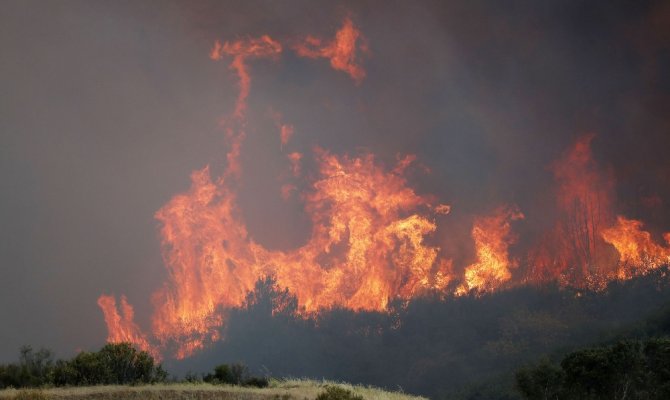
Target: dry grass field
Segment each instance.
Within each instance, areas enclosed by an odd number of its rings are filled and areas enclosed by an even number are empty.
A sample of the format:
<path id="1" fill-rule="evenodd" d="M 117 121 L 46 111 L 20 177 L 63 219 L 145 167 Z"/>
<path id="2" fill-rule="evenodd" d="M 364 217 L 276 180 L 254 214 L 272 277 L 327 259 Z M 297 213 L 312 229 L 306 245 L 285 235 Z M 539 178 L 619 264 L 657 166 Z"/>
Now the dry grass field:
<path id="1" fill-rule="evenodd" d="M 165 384 L 138 386 L 104 386 L 32 389 L 17 390 L 13 389 L 0 390 L 0 400 L 10 399 L 15 400 L 67 399 L 82 400 L 138 400 L 142 399 L 155 400 L 212 400 L 216 399 L 229 400 L 289 400 L 293 399 L 304 400 L 312 400 L 328 386 L 337 386 L 350 390 L 368 400 L 425 400 L 424 398 L 397 392 L 390 392 L 375 388 L 325 381 L 304 380 L 292 379 L 293 380 L 272 381 L 269 388 L 252 388 L 224 385 L 213 385 L 204 383 L 194 384 Z"/>

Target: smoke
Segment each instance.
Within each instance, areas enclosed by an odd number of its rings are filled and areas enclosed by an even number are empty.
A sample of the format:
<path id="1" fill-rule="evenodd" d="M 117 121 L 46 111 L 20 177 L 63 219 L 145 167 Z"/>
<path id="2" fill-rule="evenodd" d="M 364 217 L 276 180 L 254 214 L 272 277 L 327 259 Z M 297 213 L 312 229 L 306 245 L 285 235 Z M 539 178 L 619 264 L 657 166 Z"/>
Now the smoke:
<path id="1" fill-rule="evenodd" d="M 536 238 L 553 229 L 561 213 L 556 201 L 556 179 L 551 167 L 581 136 L 596 133 L 590 145 L 594 163 L 614 179 L 612 214 L 642 220 L 657 244 L 670 226 L 668 160 L 668 69 L 670 7 L 659 2 L 644 4 L 607 4 L 514 2 L 510 4 L 422 2 L 391 5 L 369 2 L 324 4 L 259 1 L 242 4 L 213 2 L 156 4 L 7 2 L 2 5 L 0 42 L 5 52 L 0 67 L 7 89 L 0 102 L 2 136 L 0 176 L 7 185 L 0 202 L 3 225 L 0 252 L 3 259 L 2 303 L 22 306 L 0 310 L 2 348 L 0 359 L 9 359 L 22 342 L 48 345 L 64 353 L 97 345 L 105 338 L 105 325 L 95 301 L 100 293 L 127 295 L 139 327 L 148 332 L 153 311 L 151 296 L 167 278 L 154 214 L 176 194 L 188 190 L 190 173 L 210 165 L 213 177 L 222 175 L 232 143 L 220 128 L 236 105 L 239 80 L 226 61 L 214 62 L 208 57 L 215 40 L 234 42 L 268 36 L 293 45 L 306 42 L 316 60 L 288 51 L 277 59 L 254 60 L 249 66 L 251 79 L 236 196 L 249 236 L 269 250 L 290 251 L 307 243 L 313 225 L 300 195 L 317 176 L 316 145 L 336 155 L 372 153 L 390 171 L 403 156 L 413 153 L 417 160 L 404 171 L 410 187 L 418 194 L 451 205 L 451 214 L 434 216 L 437 228 L 427 245 L 441 248 L 439 258 L 452 260 L 458 274 L 479 261 L 472 237 L 473 222 L 505 204 L 516 205 L 526 218 L 511 223 L 517 242 L 509 247 L 511 265 L 536 246 Z M 330 40 L 348 17 L 366 38 L 366 57 L 337 70 Z M 277 125 L 276 113 L 293 131 L 285 144 Z M 291 181 L 298 166 L 305 179 Z M 293 170 L 287 163 L 286 155 L 295 153 Z M 320 39 L 305 42 L 306 35 Z"/>

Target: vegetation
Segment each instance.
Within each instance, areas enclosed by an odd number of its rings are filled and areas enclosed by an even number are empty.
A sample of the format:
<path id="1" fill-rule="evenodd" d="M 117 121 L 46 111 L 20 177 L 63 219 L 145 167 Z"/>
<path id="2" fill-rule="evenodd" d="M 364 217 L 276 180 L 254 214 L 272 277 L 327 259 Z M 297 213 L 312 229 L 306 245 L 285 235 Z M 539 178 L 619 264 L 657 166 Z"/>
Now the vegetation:
<path id="1" fill-rule="evenodd" d="M 383 313 L 335 309 L 315 315 L 302 314 L 292 295 L 270 278 L 259 281 L 243 308 L 228 311 L 226 326 L 220 336 L 227 340 L 213 344 L 207 351 L 173 365 L 171 369 L 178 373 L 216 365 L 222 360 L 244 360 L 252 370 L 261 370 L 273 376 L 310 376 L 368 384 L 391 389 L 397 388 L 439 399 L 521 399 L 514 385 L 516 369 L 544 357 L 559 357 L 585 346 L 627 338 L 642 338 L 653 328 L 658 336 L 670 323 L 656 312 L 670 302 L 669 274 L 667 269 L 660 269 L 645 276 L 623 282 L 612 282 L 605 291 L 597 293 L 552 285 L 519 287 L 480 296 L 445 297 L 440 294 L 422 296 L 408 303 L 391 302 L 391 313 Z M 640 320 L 653 313 L 653 321 Z"/>
<path id="2" fill-rule="evenodd" d="M 558 366 L 546 361 L 536 366 L 519 370 L 516 375 L 516 385 L 525 399 L 532 400 L 567 399 L 610 400 L 638 399 L 653 400 L 664 400 L 670 398 L 670 337 L 643 340 L 627 340 L 608 346 L 591 347 L 572 352 L 565 356 Z"/>
<path id="3" fill-rule="evenodd" d="M 47 397 L 42 391 L 38 390 L 21 390 L 14 396 L 14 400 L 47 400 Z"/>
<path id="4" fill-rule="evenodd" d="M 603 292 L 596 293 L 549 285 L 541 287 L 526 286 L 481 296 L 444 297 L 427 295 L 407 303 L 392 302 L 389 313 L 364 312 L 336 309 L 314 315 L 302 313 L 294 296 L 285 289 L 281 289 L 271 277 L 259 281 L 242 308 L 227 311 L 227 323 L 220 336 L 227 340 L 212 344 L 207 351 L 183 361 L 171 361 L 170 370 L 184 377 L 182 384 L 190 390 L 259 390 L 263 393 L 274 393 L 272 376 L 308 376 L 376 385 L 383 388 L 404 390 L 438 399 L 476 400 L 561 399 L 586 399 L 615 398 L 625 391 L 627 399 L 635 399 L 633 393 L 643 393 L 651 400 L 668 395 L 661 383 L 668 380 L 665 336 L 670 335 L 670 271 L 663 269 L 642 277 L 625 282 L 614 282 Z M 167 374 L 148 354 L 137 351 L 127 344 L 106 346 L 98 352 L 83 352 L 69 360 L 54 360 L 51 352 L 24 347 L 17 363 L 0 366 L 0 387 L 28 388 L 57 386 L 141 384 L 165 381 Z M 347 396 L 345 392 L 321 386 L 303 397 Z M 606 371 L 594 376 L 574 371 L 593 371 L 596 365 Z M 228 360 L 244 360 L 250 368 L 238 363 L 220 364 Z M 594 385 L 605 388 L 607 395 L 596 392 Z M 196 374 L 185 371 L 204 371 L 203 365 L 210 373 Z"/>
<path id="5" fill-rule="evenodd" d="M 237 363 L 232 365 L 225 364 L 219 365 L 214 368 L 214 373 L 205 375 L 202 380 L 205 382 L 215 384 L 224 384 L 244 386 L 250 386 L 262 388 L 269 385 L 267 378 L 262 377 L 250 376 L 248 368 L 242 364 Z"/>
<path id="6" fill-rule="evenodd" d="M 363 400 L 362 396 L 354 394 L 351 390 L 336 386 L 328 386 L 325 390 L 316 397 L 316 400 Z"/>
<path id="7" fill-rule="evenodd" d="M 52 353 L 44 348 L 35 352 L 31 346 L 25 346 L 21 348 L 18 363 L 4 365 L 0 365 L 0 389 L 9 387 L 22 388 L 48 386 L 72 386 L 153 383 L 166 381 L 167 373 L 147 352 L 137 350 L 128 343 L 106 344 L 101 350 L 94 352 L 81 352 L 71 360 L 60 360 L 54 361 Z"/>
<path id="8" fill-rule="evenodd" d="M 100 386 L 47 388 L 39 390 L 20 390 L 10 389 L 0 390 L 0 399 L 15 400 L 21 399 L 30 400 L 54 399 L 91 400 L 142 400 L 151 399 L 174 400 L 188 399 L 213 400 L 232 400 L 242 398 L 248 400 L 313 400 L 332 387 L 340 388 L 343 392 L 351 393 L 352 399 L 381 400 L 425 400 L 425 398 L 413 396 L 401 393 L 385 391 L 376 388 L 352 385 L 327 381 L 320 381 L 288 379 L 290 380 L 271 380 L 267 388 L 248 387 L 225 385 L 214 385 L 206 383 L 191 384 L 187 383 L 163 383 L 146 386 Z"/>

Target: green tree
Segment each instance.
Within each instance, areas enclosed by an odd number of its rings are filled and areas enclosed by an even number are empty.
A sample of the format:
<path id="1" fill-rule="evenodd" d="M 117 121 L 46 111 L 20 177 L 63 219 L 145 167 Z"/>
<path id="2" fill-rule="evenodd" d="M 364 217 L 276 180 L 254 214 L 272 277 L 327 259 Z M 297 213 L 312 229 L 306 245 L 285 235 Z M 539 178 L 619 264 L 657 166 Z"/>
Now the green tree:
<path id="1" fill-rule="evenodd" d="M 226 364 L 215 366 L 214 370 L 214 374 L 209 374 L 204 377 L 205 382 L 213 383 L 236 384 L 234 380 L 232 372 L 230 366 Z"/>
<path id="2" fill-rule="evenodd" d="M 61 361 L 57 362 L 53 372 L 53 383 L 58 386 L 73 385 L 123 384 L 152 383 L 163 381 L 167 378 L 167 373 L 160 365 L 156 365 L 153 358 L 146 352 L 137 350 L 129 343 L 106 344 L 99 352 L 82 352 L 69 361 Z"/>
<path id="3" fill-rule="evenodd" d="M 165 380 L 167 375 L 160 365 L 155 365 L 153 357 L 144 351 L 139 351 L 133 347 L 130 343 L 111 343 L 106 345 L 99 351 L 97 355 L 108 374 L 107 383 L 115 384 L 144 383 L 152 383 Z"/>

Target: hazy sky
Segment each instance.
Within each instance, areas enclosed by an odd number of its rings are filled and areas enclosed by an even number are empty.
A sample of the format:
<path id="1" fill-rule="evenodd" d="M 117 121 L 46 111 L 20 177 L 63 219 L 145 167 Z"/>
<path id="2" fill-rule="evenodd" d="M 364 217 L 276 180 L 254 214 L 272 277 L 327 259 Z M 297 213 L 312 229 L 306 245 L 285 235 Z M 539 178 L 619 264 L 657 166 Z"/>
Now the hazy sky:
<path id="1" fill-rule="evenodd" d="M 344 2 L 306 1 L 1 1 L 0 7 L 0 362 L 14 359 L 21 344 L 44 345 L 64 355 L 103 344 L 107 331 L 96 300 L 101 293 L 126 294 L 135 308 L 139 324 L 148 327 L 152 293 L 165 279 L 154 213 L 175 194 L 188 189 L 190 172 L 208 164 L 220 168 L 227 149 L 217 121 L 231 111 L 237 92 L 235 75 L 222 63 L 207 58 L 214 41 L 268 35 L 285 40 L 310 34 L 330 38 L 348 14 L 368 39 L 370 53 L 363 63 L 368 75 L 359 87 L 345 74 L 331 69 L 326 60 L 306 60 L 287 52 L 278 60 L 253 62 L 248 136 L 242 157 L 244 173 L 239 196 L 251 236 L 269 248 L 298 247 L 309 234 L 309 223 L 298 201 L 282 201 L 276 167 L 283 158 L 271 112 L 278 111 L 295 126 L 294 149 L 309 154 L 315 145 L 339 154 L 371 151 L 390 166 L 397 153 L 413 153 L 431 172 L 412 171 L 412 186 L 454 206 L 450 229 L 468 234 L 470 217 L 502 203 L 517 203 L 528 217 L 520 229 L 532 232 L 543 225 L 543 211 L 552 182 L 548 166 L 576 137 L 595 131 L 594 152 L 600 164 L 616 176 L 620 212 L 648 220 L 654 232 L 670 229 L 670 157 L 670 4 L 666 2 L 510 1 L 360 1 Z M 643 208 L 641 199 L 656 195 L 662 203 Z"/>

